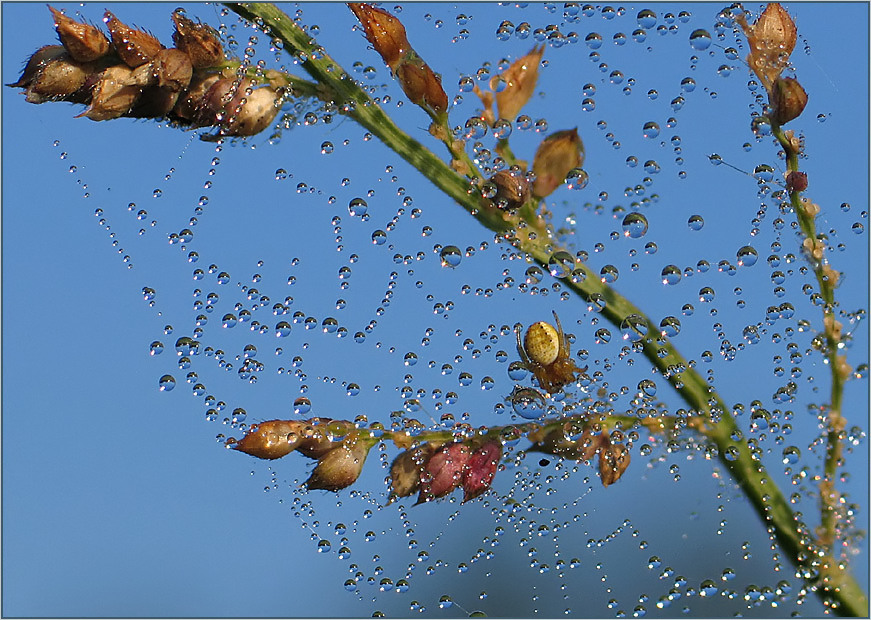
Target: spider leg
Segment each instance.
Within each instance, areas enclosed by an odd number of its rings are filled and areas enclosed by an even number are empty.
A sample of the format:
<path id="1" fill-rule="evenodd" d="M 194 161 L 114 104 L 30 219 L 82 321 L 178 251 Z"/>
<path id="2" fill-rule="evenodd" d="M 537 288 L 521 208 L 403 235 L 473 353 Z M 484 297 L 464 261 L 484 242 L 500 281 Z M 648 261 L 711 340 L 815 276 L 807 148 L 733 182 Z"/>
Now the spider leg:
<path id="1" fill-rule="evenodd" d="M 531 362 L 526 353 L 523 347 L 520 334 L 521 328 L 515 330 L 517 345 L 517 349 L 523 363 L 528 369 L 531 368 Z"/>
<path id="2" fill-rule="evenodd" d="M 560 343 L 560 353 L 567 357 L 570 355 L 570 346 L 567 338 L 564 333 L 558 316 L 556 312 L 552 311 L 555 321 Z"/>

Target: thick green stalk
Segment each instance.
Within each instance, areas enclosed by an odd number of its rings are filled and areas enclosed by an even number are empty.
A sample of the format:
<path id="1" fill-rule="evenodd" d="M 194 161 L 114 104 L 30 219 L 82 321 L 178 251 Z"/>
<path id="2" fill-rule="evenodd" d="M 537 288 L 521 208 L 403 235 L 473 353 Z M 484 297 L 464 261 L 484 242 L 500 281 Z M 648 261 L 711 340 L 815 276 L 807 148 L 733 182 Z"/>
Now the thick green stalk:
<path id="1" fill-rule="evenodd" d="M 817 585 L 810 569 L 817 565 L 813 541 L 804 539 L 799 531 L 799 521 L 783 495 L 745 441 L 729 408 L 702 376 L 698 374 L 665 337 L 658 336 L 659 328 L 641 310 L 603 281 L 586 265 L 577 260 L 554 240 L 543 218 L 522 210 L 523 218 L 486 205 L 473 184 L 396 126 L 377 104 L 356 85 L 355 81 L 288 16 L 271 4 L 227 3 L 231 9 L 283 41 L 286 49 L 301 61 L 302 68 L 318 82 L 342 113 L 351 117 L 380 139 L 484 225 L 547 268 L 568 287 L 597 309 L 603 317 L 623 331 L 628 339 L 639 344 L 648 360 L 675 388 L 692 410 L 689 415 L 702 415 L 708 422 L 698 430 L 717 446 L 719 458 L 750 500 L 766 527 L 772 528 L 780 546 L 812 584 Z M 828 585 L 818 590 L 835 612 L 844 615 L 866 615 L 867 599 L 855 579 L 847 571 L 832 574 Z M 559 261 L 551 262 L 559 257 L 572 262 L 568 269 Z"/>

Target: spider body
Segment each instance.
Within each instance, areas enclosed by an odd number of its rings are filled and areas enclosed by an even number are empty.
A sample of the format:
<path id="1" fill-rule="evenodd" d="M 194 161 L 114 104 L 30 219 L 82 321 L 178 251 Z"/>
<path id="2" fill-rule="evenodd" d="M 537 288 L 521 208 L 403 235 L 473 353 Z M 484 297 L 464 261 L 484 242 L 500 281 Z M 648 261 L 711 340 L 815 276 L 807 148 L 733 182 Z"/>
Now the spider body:
<path id="1" fill-rule="evenodd" d="M 516 333 L 518 352 L 524 365 L 535 377 L 540 387 L 550 394 L 557 392 L 565 385 L 574 381 L 575 374 L 587 370 L 578 368 L 571 359 L 569 343 L 562 329 L 558 316 L 553 312 L 556 327 L 544 321 L 536 322 L 528 328 L 522 342 L 519 329 Z"/>

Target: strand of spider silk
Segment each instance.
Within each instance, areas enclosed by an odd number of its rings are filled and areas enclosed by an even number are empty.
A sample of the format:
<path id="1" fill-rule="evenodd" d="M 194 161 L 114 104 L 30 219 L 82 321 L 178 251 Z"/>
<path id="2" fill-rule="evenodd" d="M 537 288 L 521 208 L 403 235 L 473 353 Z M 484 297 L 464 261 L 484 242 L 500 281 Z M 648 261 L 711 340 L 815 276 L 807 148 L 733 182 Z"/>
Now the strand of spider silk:
<path id="1" fill-rule="evenodd" d="M 845 375 L 838 354 L 840 341 L 835 332 L 835 306 L 834 289 L 837 283 L 831 281 L 832 270 L 826 271 L 827 263 L 811 254 L 808 258 L 815 273 L 820 294 L 824 299 L 823 314 L 826 343 L 826 355 L 831 376 L 830 402 L 827 413 L 827 440 L 824 473 L 820 486 L 821 530 L 818 541 L 826 553 L 823 564 L 823 582 L 837 579 L 837 575 L 843 571 L 834 556 L 834 550 L 837 537 L 837 509 L 840 495 L 834 485 L 837 474 L 837 468 L 842 458 L 842 447 L 840 435 L 846 424 L 842 412 Z M 802 200 L 801 191 L 792 188 L 789 193 L 792 206 L 805 239 L 814 243 L 816 239 L 815 212 L 806 208 L 810 203 Z M 799 163 L 795 140 L 789 138 L 780 126 L 772 123 L 773 133 L 787 155 L 787 173 L 799 172 Z"/>
<path id="2" fill-rule="evenodd" d="M 481 208 L 480 196 L 468 182 L 422 145 L 404 132 L 362 91 L 339 65 L 312 42 L 311 38 L 283 12 L 270 4 L 247 4 L 227 3 L 229 8 L 283 40 L 286 51 L 295 55 L 305 71 L 340 102 L 340 111 L 364 126 L 483 224 L 546 267 L 553 253 L 564 249 L 553 244 L 545 222 L 539 217 L 534 218 L 513 216 L 497 209 Z M 701 431 L 718 446 L 718 457 L 745 493 L 765 526 L 772 526 L 779 543 L 796 566 L 804 567 L 812 551 L 798 530 L 798 520 L 782 493 L 762 466 L 754 459 L 747 443 L 732 438 L 739 436 L 737 423 L 722 399 L 686 361 L 666 338 L 655 342 L 649 338 L 643 342 L 643 353 L 673 386 L 694 411 L 707 417 L 711 422 Z M 650 335 L 658 332 L 658 327 L 632 303 L 603 282 L 583 263 L 577 263 L 585 278 L 564 280 L 566 285 L 588 302 L 596 295 L 607 304 L 600 314 L 618 328 L 625 317 L 635 313 Z M 832 599 L 835 613 L 862 615 L 867 604 L 861 589 L 850 574 L 844 573 L 837 588 L 817 592 Z"/>

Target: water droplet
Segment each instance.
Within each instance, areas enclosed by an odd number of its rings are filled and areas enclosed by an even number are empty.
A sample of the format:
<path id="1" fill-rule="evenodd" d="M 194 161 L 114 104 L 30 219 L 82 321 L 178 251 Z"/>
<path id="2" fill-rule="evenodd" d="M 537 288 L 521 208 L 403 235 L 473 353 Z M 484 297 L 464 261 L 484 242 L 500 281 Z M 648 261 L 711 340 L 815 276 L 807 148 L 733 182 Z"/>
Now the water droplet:
<path id="1" fill-rule="evenodd" d="M 526 419 L 538 419 L 546 413 L 546 404 L 543 394 L 532 388 L 516 388 L 510 396 L 513 409 L 517 414 Z"/>
<path id="2" fill-rule="evenodd" d="M 176 384 L 176 381 L 173 376 L 169 375 L 163 375 L 159 380 L 159 390 L 167 392 L 173 390 Z"/>
<path id="3" fill-rule="evenodd" d="M 751 246 L 744 246 L 738 250 L 737 254 L 738 266 L 745 266 L 749 267 L 755 265 L 758 259 L 758 252 Z"/>
<path id="4" fill-rule="evenodd" d="M 648 232 L 648 221 L 646 217 L 639 213 L 628 213 L 623 220 L 622 225 L 625 236 L 635 239 L 643 237 Z"/>
<path id="5" fill-rule="evenodd" d="M 682 274 L 681 269 L 675 265 L 667 265 L 661 272 L 663 284 L 672 285 L 676 285 L 681 280 Z"/>
<path id="6" fill-rule="evenodd" d="M 574 257 L 566 251 L 558 251 L 551 256 L 548 263 L 548 268 L 551 275 L 556 278 L 565 278 L 574 268 Z"/>
<path id="7" fill-rule="evenodd" d="M 799 461 L 801 454 L 800 449 L 794 446 L 789 446 L 783 450 L 782 457 L 783 455 L 783 463 L 786 465 L 795 465 Z"/>
<path id="8" fill-rule="evenodd" d="M 222 321 L 222 328 L 232 328 L 236 326 L 238 322 L 238 318 L 233 314 L 228 313 L 223 316 Z"/>
<path id="9" fill-rule="evenodd" d="M 703 597 L 708 597 L 716 595 L 718 591 L 718 587 L 714 581 L 710 579 L 702 581 L 699 587 L 699 595 Z"/>
<path id="10" fill-rule="evenodd" d="M 700 231 L 704 226 L 704 220 L 702 216 L 698 215 L 691 215 L 687 222 L 689 228 L 694 231 Z"/>
<path id="11" fill-rule="evenodd" d="M 645 396 L 651 398 L 655 397 L 657 391 L 657 387 L 654 381 L 647 379 L 642 379 L 638 384 L 637 388 L 640 393 Z"/>
<path id="12" fill-rule="evenodd" d="M 666 316 L 660 323 L 660 329 L 662 335 L 670 338 L 675 336 L 680 332 L 681 326 L 680 320 L 673 316 Z"/>
<path id="13" fill-rule="evenodd" d="M 462 259 L 462 252 L 458 247 L 452 245 L 446 246 L 440 251 L 441 266 L 445 267 L 456 268 L 460 263 Z"/>
<path id="14" fill-rule="evenodd" d="M 699 292 L 699 298 L 700 302 L 707 303 L 711 302 L 715 297 L 715 292 L 713 288 L 709 287 L 703 287 Z"/>
<path id="15" fill-rule="evenodd" d="M 707 50 L 710 46 L 712 41 L 710 33 L 706 30 L 702 29 L 697 29 L 692 32 L 689 39 L 692 48 L 697 51 L 702 51 Z"/>
<path id="16" fill-rule="evenodd" d="M 650 9 L 642 9 L 638 14 L 636 19 L 638 24 L 641 28 L 649 29 L 655 26 L 657 22 L 657 17 L 655 12 Z"/>
<path id="17" fill-rule="evenodd" d="M 632 342 L 637 342 L 643 339 L 648 334 L 648 326 L 646 320 L 642 316 L 635 314 L 631 314 L 624 318 L 620 326 L 623 339 Z"/>
<path id="18" fill-rule="evenodd" d="M 658 137 L 660 133 L 660 127 L 657 123 L 652 121 L 647 121 L 643 126 L 643 137 L 650 139 L 653 139 Z"/>
<path id="19" fill-rule="evenodd" d="M 368 210 L 368 204 L 363 198 L 357 197 L 350 201 L 348 206 L 349 212 L 351 216 L 356 216 L 361 217 L 367 214 Z"/>
<path id="20" fill-rule="evenodd" d="M 321 146 L 321 153 L 327 155 L 334 153 L 334 147 L 333 143 L 329 141 L 324 141 Z"/>
<path id="21" fill-rule="evenodd" d="M 155 356 L 161 354 L 164 350 L 164 344 L 159 341 L 155 341 L 150 344 L 149 351 L 150 355 Z"/>
<path id="22" fill-rule="evenodd" d="M 308 413 L 311 409 L 311 403 L 309 399 L 305 397 L 299 397 L 294 400 L 293 407 L 294 413 L 298 415 L 304 415 Z"/>

